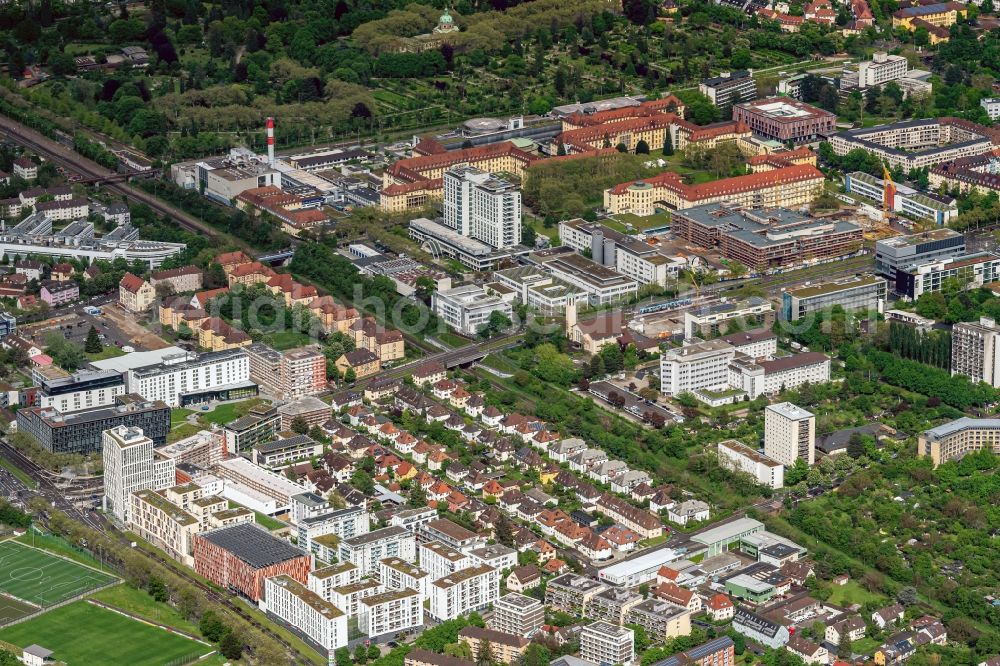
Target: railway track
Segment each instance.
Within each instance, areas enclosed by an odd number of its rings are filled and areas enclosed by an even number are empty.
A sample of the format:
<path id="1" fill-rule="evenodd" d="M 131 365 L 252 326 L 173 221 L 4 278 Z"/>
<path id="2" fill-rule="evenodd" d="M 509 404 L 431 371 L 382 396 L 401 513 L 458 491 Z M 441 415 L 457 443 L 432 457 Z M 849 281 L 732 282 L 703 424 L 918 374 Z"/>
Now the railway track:
<path id="1" fill-rule="evenodd" d="M 115 175 L 111 170 L 101 166 L 53 140 L 5 116 L 0 116 L 0 134 L 5 135 L 36 153 L 87 178 L 100 179 Z M 106 189 L 123 195 L 133 201 L 147 205 L 159 214 L 168 216 L 184 228 L 216 239 L 220 239 L 220 233 L 200 220 L 143 191 L 136 189 L 125 183 L 110 182 L 105 185 Z"/>

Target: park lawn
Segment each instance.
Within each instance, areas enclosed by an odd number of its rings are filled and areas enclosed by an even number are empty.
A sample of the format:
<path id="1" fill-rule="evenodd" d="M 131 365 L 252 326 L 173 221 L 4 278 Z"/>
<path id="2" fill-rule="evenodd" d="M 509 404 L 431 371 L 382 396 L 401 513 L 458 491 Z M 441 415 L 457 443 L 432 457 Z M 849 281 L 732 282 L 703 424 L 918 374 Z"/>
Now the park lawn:
<path id="1" fill-rule="evenodd" d="M 171 410 L 170 421 L 171 429 L 185 423 L 188 416 L 194 412 L 193 410 L 182 408 L 176 408 Z"/>
<path id="2" fill-rule="evenodd" d="M 308 335 L 294 330 L 289 329 L 276 332 L 267 336 L 270 346 L 279 351 L 283 351 L 300 347 L 310 344 L 311 340 Z"/>
<path id="3" fill-rule="evenodd" d="M 24 647 L 37 643 L 53 651 L 56 659 L 71 664 L 128 664 L 132 666 L 161 666 L 187 658 L 192 661 L 201 655 L 211 652 L 212 648 L 161 628 L 151 626 L 83 601 L 78 601 L 43 614 L 33 619 L 0 631 L 0 639 Z"/>
<path id="4" fill-rule="evenodd" d="M 869 636 L 867 636 L 859 640 L 852 642 L 852 649 L 855 653 L 863 655 L 871 655 L 879 647 L 880 642 Z"/>
<path id="5" fill-rule="evenodd" d="M 200 414 L 200 418 L 212 424 L 224 425 L 234 420 L 240 415 L 245 414 L 246 410 L 262 401 L 257 398 L 246 400 L 246 401 L 222 404 L 217 406 L 214 410 Z"/>
<path id="6" fill-rule="evenodd" d="M 172 443 L 176 442 L 196 434 L 202 430 L 202 427 L 196 424 L 184 423 L 171 428 L 167 436 L 167 442 Z"/>
<path id="7" fill-rule="evenodd" d="M 132 614 L 142 617 L 153 622 L 160 623 L 198 636 L 199 632 L 197 625 L 183 617 L 178 611 L 168 604 L 157 602 L 147 592 L 122 584 L 100 590 L 89 597 L 100 601 Z"/>
<path id="8" fill-rule="evenodd" d="M 122 349 L 113 345 L 107 345 L 98 353 L 86 353 L 86 356 L 89 361 L 100 361 L 125 355 L 126 352 L 122 351 Z"/>
<path id="9" fill-rule="evenodd" d="M 830 587 L 831 594 L 829 598 L 830 603 L 841 606 L 849 606 L 855 603 L 863 605 L 869 602 L 881 602 L 886 598 L 876 593 L 870 592 L 862 587 L 856 580 L 850 580 L 843 586 L 831 584 Z"/>
<path id="10" fill-rule="evenodd" d="M 640 547 L 651 547 L 660 545 L 667 542 L 670 537 L 669 532 L 656 537 L 644 540 L 639 543 Z"/>

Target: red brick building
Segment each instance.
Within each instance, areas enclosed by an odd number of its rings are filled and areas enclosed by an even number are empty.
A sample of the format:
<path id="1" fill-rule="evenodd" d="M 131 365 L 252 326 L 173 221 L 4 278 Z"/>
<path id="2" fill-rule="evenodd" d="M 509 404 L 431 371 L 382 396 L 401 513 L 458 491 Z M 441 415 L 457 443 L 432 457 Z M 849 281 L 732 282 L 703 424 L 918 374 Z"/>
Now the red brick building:
<path id="1" fill-rule="evenodd" d="M 308 575 L 312 568 L 312 555 L 275 536 L 250 522 L 212 530 L 195 535 L 192 546 L 195 571 L 219 586 L 232 590 L 255 602 L 262 599 L 265 579 L 285 573 L 304 585 L 308 585 Z"/>
<path id="2" fill-rule="evenodd" d="M 736 105 L 733 110 L 733 120 L 747 123 L 755 135 L 784 142 L 804 143 L 816 141 L 836 131 L 836 115 L 808 104 L 784 97 L 774 97 Z"/>

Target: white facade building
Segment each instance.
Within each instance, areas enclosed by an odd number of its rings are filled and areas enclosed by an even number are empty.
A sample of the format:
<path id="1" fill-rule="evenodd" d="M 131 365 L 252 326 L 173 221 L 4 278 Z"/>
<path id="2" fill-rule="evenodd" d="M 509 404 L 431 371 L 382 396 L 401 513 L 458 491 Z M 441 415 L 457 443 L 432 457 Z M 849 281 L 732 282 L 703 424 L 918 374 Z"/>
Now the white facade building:
<path id="1" fill-rule="evenodd" d="M 433 582 L 431 586 L 430 605 L 429 611 L 432 616 L 441 621 L 447 621 L 487 607 L 499 598 L 500 578 L 500 571 L 485 565 L 476 565 L 458 571 Z"/>
<path id="2" fill-rule="evenodd" d="M 628 666 L 635 660 L 634 641 L 634 630 L 604 621 L 598 621 L 586 626 L 581 630 L 580 639 L 580 650 L 581 658 L 596 664 L 612 664 Z"/>
<path id="3" fill-rule="evenodd" d="M 287 575 L 279 575 L 265 580 L 264 591 L 264 598 L 261 603 L 267 613 L 282 620 L 331 655 L 334 650 L 347 646 L 348 640 L 347 616 L 342 610 Z"/>
<path id="4" fill-rule="evenodd" d="M 422 600 L 429 596 L 430 575 L 426 571 L 400 558 L 393 557 L 381 560 L 379 567 L 379 580 L 387 590 L 401 590 L 406 589 L 417 590 Z"/>
<path id="5" fill-rule="evenodd" d="M 385 558 L 396 557 L 411 563 L 415 561 L 415 536 L 403 527 L 387 527 L 343 540 L 340 545 L 339 552 L 339 560 L 350 562 L 358 567 L 364 575 L 378 573 L 380 561 Z"/>
<path id="6" fill-rule="evenodd" d="M 360 506 L 333 510 L 314 516 L 304 518 L 297 523 L 298 529 L 298 545 L 304 549 L 316 553 L 319 546 L 313 542 L 319 537 L 334 534 L 343 540 L 368 533 L 370 525 L 369 514 L 365 508 Z"/>
<path id="7" fill-rule="evenodd" d="M 308 577 L 308 588 L 325 600 L 332 601 L 332 590 L 356 583 L 360 581 L 360 570 L 351 563 L 342 562 L 310 571 Z"/>
<path id="8" fill-rule="evenodd" d="M 423 597 L 415 589 L 392 589 L 360 599 L 358 618 L 358 628 L 370 637 L 374 637 L 406 630 L 423 625 Z"/>
<path id="9" fill-rule="evenodd" d="M 510 320 L 514 314 L 511 304 L 495 296 L 488 295 L 483 288 L 471 284 L 435 292 L 432 297 L 432 306 L 435 314 L 443 319 L 448 326 L 467 335 L 475 335 L 488 324 L 493 312 L 499 312 Z"/>
<path id="10" fill-rule="evenodd" d="M 790 356 L 769 360 L 755 360 L 742 354 L 737 354 L 729 366 L 729 383 L 731 387 L 745 392 L 752 400 L 762 395 L 774 395 L 786 389 L 793 389 L 806 383 L 817 384 L 828 383 L 830 379 L 830 358 L 818 352 L 804 352 Z"/>
<path id="11" fill-rule="evenodd" d="M 419 551 L 421 568 L 428 573 L 432 582 L 438 580 L 458 571 L 473 566 L 475 562 L 472 557 L 438 541 L 430 541 L 420 545 Z"/>
<path id="12" fill-rule="evenodd" d="M 502 249 L 519 244 L 521 237 L 521 191 L 517 186 L 498 177 L 470 166 L 461 166 L 445 172 L 443 178 L 443 202 L 444 224 L 464 236 L 469 236 L 495 248 Z"/>
<path id="13" fill-rule="evenodd" d="M 815 464 L 815 415 L 788 402 L 768 406 L 765 411 L 765 428 L 764 447 L 766 456 L 786 466 L 794 465 L 797 458 L 803 458 L 809 466 Z"/>
<path id="14" fill-rule="evenodd" d="M 544 623 L 545 615 L 545 607 L 539 600 L 514 592 L 510 592 L 495 602 L 493 615 L 490 622 L 490 628 L 505 633 L 525 637 L 529 637 L 536 633 Z"/>
<path id="15" fill-rule="evenodd" d="M 242 348 L 198 354 L 182 354 L 165 357 L 159 364 L 128 370 L 127 379 L 129 391 L 140 395 L 147 400 L 161 400 L 172 407 L 200 401 L 201 396 L 213 396 L 223 389 L 253 388 L 254 384 L 250 380 L 249 356 Z"/>
<path id="16" fill-rule="evenodd" d="M 662 354 L 660 363 L 661 391 L 671 396 L 702 389 L 717 390 L 727 389 L 729 381 L 729 365 L 736 353 L 733 346 L 719 340 L 711 340 L 706 342 L 691 344 L 678 348 L 669 350 Z"/>
<path id="17" fill-rule="evenodd" d="M 858 86 L 863 89 L 876 86 L 881 86 L 886 83 L 902 78 L 908 72 L 908 62 L 906 56 L 890 55 L 885 52 L 876 52 L 871 61 L 864 61 L 859 64 L 858 75 Z"/>
<path id="18" fill-rule="evenodd" d="M 125 393 L 125 383 L 120 373 L 108 370 L 99 370 L 95 371 L 81 370 L 68 377 L 42 380 L 38 392 L 38 406 L 45 408 L 52 408 L 61 413 L 73 412 L 82 410 L 114 405 L 117 397 Z"/>
<path id="19" fill-rule="evenodd" d="M 985 110 L 990 119 L 993 121 L 1000 119 L 1000 97 L 993 97 L 991 98 L 985 98 L 981 99 L 980 104 Z"/>
<path id="20" fill-rule="evenodd" d="M 164 458 L 154 453 L 152 440 L 144 435 L 141 429 L 118 426 L 102 432 L 102 448 L 104 476 L 104 508 L 124 524 L 128 524 L 131 505 L 131 493 L 141 490 L 161 490 L 175 485 L 174 469 L 175 465 L 173 458 Z"/>
<path id="21" fill-rule="evenodd" d="M 735 440 L 727 440 L 718 443 L 719 465 L 726 469 L 749 474 L 753 477 L 762 485 L 775 489 L 783 488 L 784 474 L 784 466 L 780 463 Z"/>

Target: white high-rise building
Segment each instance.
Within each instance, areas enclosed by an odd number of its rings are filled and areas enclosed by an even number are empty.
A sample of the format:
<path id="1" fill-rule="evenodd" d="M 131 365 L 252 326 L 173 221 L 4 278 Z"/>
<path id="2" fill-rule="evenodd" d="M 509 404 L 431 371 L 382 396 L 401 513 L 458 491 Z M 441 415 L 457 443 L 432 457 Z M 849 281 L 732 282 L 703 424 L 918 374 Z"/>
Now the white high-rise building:
<path id="1" fill-rule="evenodd" d="M 598 621 L 586 626 L 581 630 L 580 639 L 580 654 L 582 659 L 598 664 L 612 664 L 628 666 L 635 660 L 634 641 L 634 630 L 604 621 Z"/>
<path id="2" fill-rule="evenodd" d="M 906 75 L 908 68 L 908 62 L 906 57 L 897 55 L 890 55 L 885 52 L 876 52 L 871 61 L 864 61 L 859 64 L 858 77 L 858 86 L 863 89 L 881 85 L 901 78 Z"/>
<path id="3" fill-rule="evenodd" d="M 803 458 L 809 466 L 815 464 L 815 416 L 810 412 L 787 402 L 767 406 L 765 413 L 765 429 L 764 448 L 766 456 L 787 466 L 794 465 L 798 458 Z"/>
<path id="4" fill-rule="evenodd" d="M 521 191 L 516 185 L 491 174 L 470 166 L 462 166 L 445 171 L 443 178 L 444 198 L 443 202 L 444 224 L 462 235 L 472 237 L 498 249 L 503 249 L 520 243 L 521 233 Z"/>
<path id="5" fill-rule="evenodd" d="M 737 352 L 733 346 L 720 340 L 712 340 L 669 350 L 662 355 L 660 364 L 661 382 L 661 392 L 671 396 L 700 389 L 720 390 L 728 387 L 729 379 L 728 367 Z"/>
<path id="6" fill-rule="evenodd" d="M 953 326 L 952 333 L 951 374 L 967 376 L 974 383 L 981 381 L 995 387 L 1000 385 L 1000 329 L 992 318 L 982 317 L 978 323 L 958 323 Z"/>
<path id="7" fill-rule="evenodd" d="M 175 459 L 163 457 L 154 452 L 152 439 L 144 436 L 142 429 L 118 426 L 102 432 L 102 441 L 104 480 L 104 509 L 124 524 L 128 524 L 131 507 L 131 493 L 141 490 L 162 490 L 175 485 L 174 469 Z"/>

